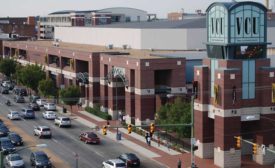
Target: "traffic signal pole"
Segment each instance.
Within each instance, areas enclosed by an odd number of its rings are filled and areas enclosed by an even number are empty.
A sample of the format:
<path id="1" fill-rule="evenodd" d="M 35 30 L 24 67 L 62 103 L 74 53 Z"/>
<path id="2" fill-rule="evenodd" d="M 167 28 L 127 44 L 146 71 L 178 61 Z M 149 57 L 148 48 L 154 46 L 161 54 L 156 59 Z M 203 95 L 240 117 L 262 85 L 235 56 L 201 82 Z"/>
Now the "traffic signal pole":
<path id="1" fill-rule="evenodd" d="M 194 147 L 194 142 L 195 144 L 194 139 L 194 95 L 192 95 L 191 98 L 191 168 L 194 168 L 195 166 Z"/>

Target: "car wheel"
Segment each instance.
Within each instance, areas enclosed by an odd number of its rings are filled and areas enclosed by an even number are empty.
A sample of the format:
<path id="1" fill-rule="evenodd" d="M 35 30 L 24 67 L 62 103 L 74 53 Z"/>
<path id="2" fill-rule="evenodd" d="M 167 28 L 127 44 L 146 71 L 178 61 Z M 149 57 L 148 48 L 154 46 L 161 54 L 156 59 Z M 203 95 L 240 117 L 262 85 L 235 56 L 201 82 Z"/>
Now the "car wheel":
<path id="1" fill-rule="evenodd" d="M 59 124 L 59 128 L 61 128 L 61 124 Z"/>
<path id="2" fill-rule="evenodd" d="M 33 132 L 33 135 L 36 136 L 36 134 L 37 133 Z"/>

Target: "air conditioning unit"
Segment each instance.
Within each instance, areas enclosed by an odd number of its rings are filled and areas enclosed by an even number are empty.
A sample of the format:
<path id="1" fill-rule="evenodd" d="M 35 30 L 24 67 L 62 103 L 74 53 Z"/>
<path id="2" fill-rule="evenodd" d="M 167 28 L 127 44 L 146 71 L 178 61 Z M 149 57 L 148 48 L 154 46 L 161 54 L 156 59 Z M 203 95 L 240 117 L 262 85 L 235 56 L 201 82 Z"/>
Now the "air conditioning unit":
<path id="1" fill-rule="evenodd" d="M 108 49 L 113 49 L 113 44 L 110 44 L 108 45 L 107 46 Z"/>

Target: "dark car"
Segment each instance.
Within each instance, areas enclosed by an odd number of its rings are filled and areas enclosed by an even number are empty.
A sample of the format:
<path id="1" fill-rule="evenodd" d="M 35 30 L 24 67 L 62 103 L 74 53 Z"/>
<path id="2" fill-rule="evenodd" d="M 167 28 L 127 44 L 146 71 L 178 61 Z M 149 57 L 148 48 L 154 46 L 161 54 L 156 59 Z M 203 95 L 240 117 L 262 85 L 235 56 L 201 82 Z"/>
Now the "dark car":
<path id="1" fill-rule="evenodd" d="M 23 145 L 23 141 L 21 136 L 14 132 L 10 132 L 8 135 L 8 137 L 15 146 L 22 146 Z"/>
<path id="2" fill-rule="evenodd" d="M 32 103 L 36 103 L 37 105 L 36 101 L 41 98 L 39 97 L 41 96 L 36 95 L 32 95 L 30 98 L 30 102 Z"/>
<path id="3" fill-rule="evenodd" d="M 124 162 L 125 162 L 126 165 L 130 167 L 139 167 L 140 165 L 140 160 L 135 154 L 131 153 L 123 153 L 125 154 L 121 154 L 118 158 L 122 160 Z"/>
<path id="4" fill-rule="evenodd" d="M 1 87 L 1 94 L 9 94 L 9 89 L 6 87 Z"/>
<path id="5" fill-rule="evenodd" d="M 14 101 L 17 103 L 25 103 L 25 100 L 23 96 L 17 95 L 14 97 Z"/>
<path id="6" fill-rule="evenodd" d="M 35 102 L 31 103 L 27 106 L 34 111 L 39 111 L 40 110 L 40 106 L 36 103 Z"/>
<path id="7" fill-rule="evenodd" d="M 10 139 L 6 137 L 2 137 L 1 139 L 0 137 L 0 148 L 2 152 L 3 150 L 4 154 L 8 154 L 14 152 L 15 150 L 15 148 Z"/>
<path id="8" fill-rule="evenodd" d="M 21 109 L 21 116 L 25 119 L 35 119 L 35 114 L 33 110 L 28 108 L 25 108 Z"/>
<path id="9" fill-rule="evenodd" d="M 37 168 L 51 168 L 52 166 L 52 164 L 49 158 L 46 153 L 45 153 L 42 151 L 35 151 L 37 152 L 32 152 L 30 158 L 31 165 L 36 167 Z"/>
<path id="10" fill-rule="evenodd" d="M 99 138 L 94 132 L 84 132 L 80 134 L 79 139 L 84 142 L 87 143 L 99 144 L 100 143 L 100 139 Z"/>
<path id="11" fill-rule="evenodd" d="M 0 124 L 0 137 L 4 137 L 8 136 L 8 134 L 10 131 L 9 130 L 4 124 Z"/>
<path id="12" fill-rule="evenodd" d="M 27 90 L 24 88 L 18 87 L 14 87 L 13 91 L 16 95 L 23 96 L 27 96 Z"/>

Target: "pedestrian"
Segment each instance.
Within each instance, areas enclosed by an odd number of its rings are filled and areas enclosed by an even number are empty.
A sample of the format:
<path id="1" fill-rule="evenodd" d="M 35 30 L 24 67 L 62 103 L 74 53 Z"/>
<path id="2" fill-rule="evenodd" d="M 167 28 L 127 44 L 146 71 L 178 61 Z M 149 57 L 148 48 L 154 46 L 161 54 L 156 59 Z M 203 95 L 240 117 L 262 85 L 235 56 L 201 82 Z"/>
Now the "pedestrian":
<path id="1" fill-rule="evenodd" d="M 107 122 L 107 126 L 110 126 L 110 123 L 108 119 Z"/>
<path id="2" fill-rule="evenodd" d="M 157 143 L 158 143 L 158 147 L 160 147 L 160 136 L 158 136 Z"/>
<path id="3" fill-rule="evenodd" d="M 171 144 L 168 142 L 167 141 L 167 146 L 169 152 L 170 150 Z"/>
<path id="4" fill-rule="evenodd" d="M 179 158 L 178 163 L 178 168 L 181 168 L 181 160 Z"/>
<path id="5" fill-rule="evenodd" d="M 151 146 L 151 136 L 149 136 L 147 137 L 148 141 L 148 146 Z"/>
<path id="6" fill-rule="evenodd" d="M 149 146 L 149 142 L 148 139 L 149 141 L 148 137 L 150 137 L 147 131 L 145 137 L 147 145 Z"/>

